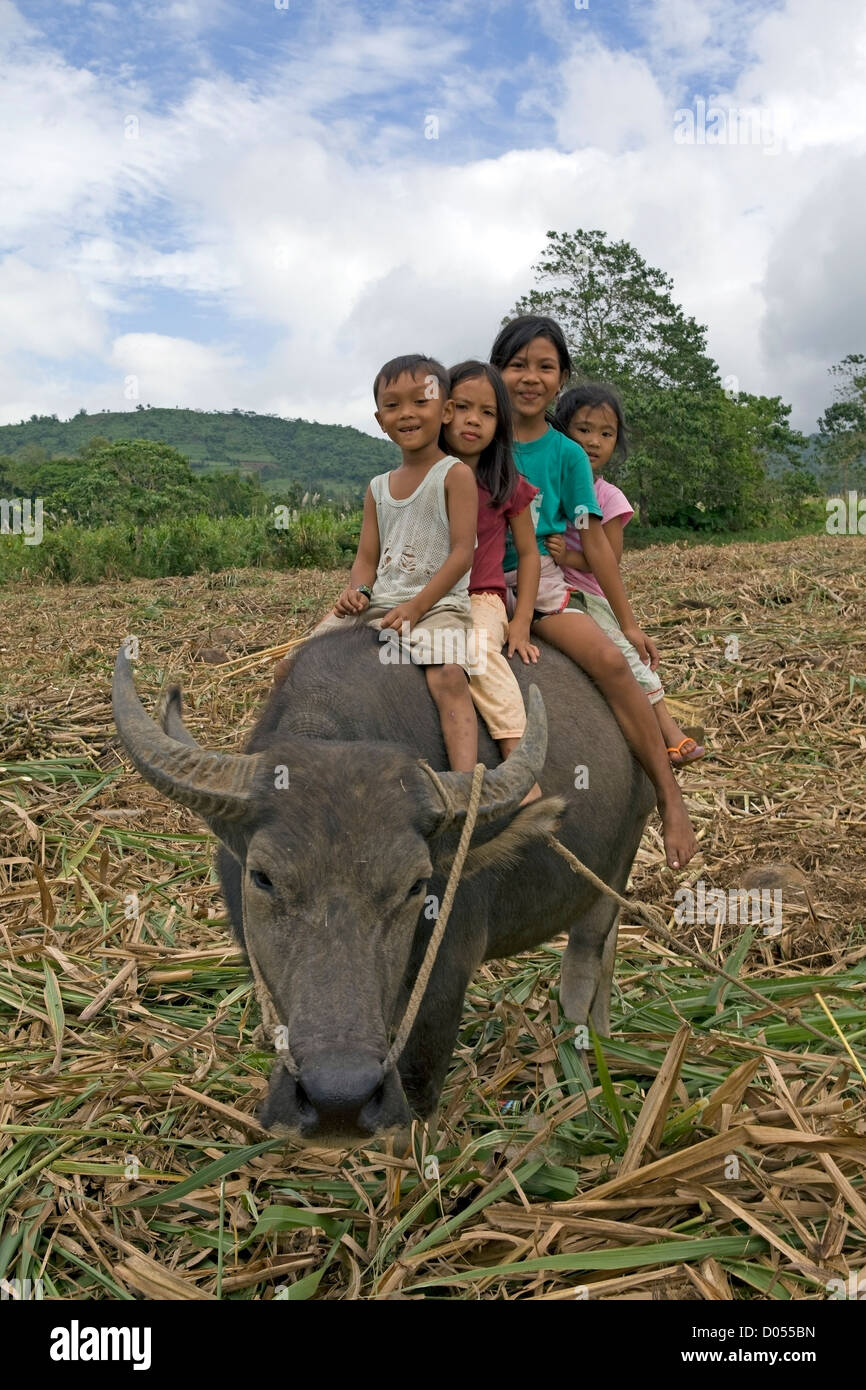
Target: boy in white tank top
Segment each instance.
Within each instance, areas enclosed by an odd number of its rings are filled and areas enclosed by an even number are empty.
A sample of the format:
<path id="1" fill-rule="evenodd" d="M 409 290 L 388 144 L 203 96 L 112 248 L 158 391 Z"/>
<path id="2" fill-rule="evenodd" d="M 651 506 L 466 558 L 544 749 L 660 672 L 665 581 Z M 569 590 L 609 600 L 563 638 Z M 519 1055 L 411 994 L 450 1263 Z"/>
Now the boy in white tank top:
<path id="1" fill-rule="evenodd" d="M 478 488 L 472 471 L 458 459 L 444 455 L 438 443 L 441 427 L 451 419 L 447 372 L 437 360 L 417 354 L 391 360 L 378 372 L 374 384 L 377 421 L 384 432 L 402 449 L 401 466 L 373 479 L 365 494 L 362 530 L 350 582 L 316 633 L 364 621 L 380 627 L 383 665 L 407 660 L 424 667 L 429 690 L 438 708 L 451 770 L 472 771 L 477 760 L 477 721 L 465 671 L 478 665 L 479 654 L 474 650 L 468 584 L 476 538 Z"/>

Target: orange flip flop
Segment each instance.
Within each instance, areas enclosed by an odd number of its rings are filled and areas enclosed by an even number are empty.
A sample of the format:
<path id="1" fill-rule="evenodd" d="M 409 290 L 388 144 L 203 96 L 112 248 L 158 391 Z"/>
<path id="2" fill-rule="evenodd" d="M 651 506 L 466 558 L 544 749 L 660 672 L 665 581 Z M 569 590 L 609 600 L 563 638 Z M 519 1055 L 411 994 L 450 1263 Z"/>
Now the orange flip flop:
<path id="1" fill-rule="evenodd" d="M 701 759 L 705 756 L 706 748 L 702 745 L 697 744 L 691 737 L 684 737 L 679 744 L 666 750 L 669 754 L 672 766 L 681 767 Z"/>

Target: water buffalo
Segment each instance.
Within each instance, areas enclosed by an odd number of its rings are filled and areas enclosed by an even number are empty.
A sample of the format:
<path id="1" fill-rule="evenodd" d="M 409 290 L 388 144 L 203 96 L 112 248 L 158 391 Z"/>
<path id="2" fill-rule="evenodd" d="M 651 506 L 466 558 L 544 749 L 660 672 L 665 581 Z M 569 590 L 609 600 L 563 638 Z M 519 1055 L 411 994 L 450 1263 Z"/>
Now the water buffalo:
<path id="1" fill-rule="evenodd" d="M 435 1110 L 454 1046 L 467 984 L 480 962 L 530 949 L 561 932 L 569 933 L 562 963 L 561 1000 L 567 1017 L 608 1032 L 617 906 L 574 873 L 543 839 L 560 816 L 558 838 L 607 882 L 622 892 L 654 797 L 649 782 L 634 760 L 605 701 L 582 672 L 556 650 L 543 646 L 538 666 L 513 665 L 526 697 L 533 682 L 526 735 L 507 763 L 480 727 L 479 756 L 488 768 L 473 845 L 423 1003 L 397 1068 L 384 1067 L 390 1031 L 398 1024 L 423 956 L 467 806 L 471 774 L 440 772 L 448 807 L 419 760 L 438 770 L 447 766 L 439 719 L 418 666 L 383 664 L 377 632 L 363 628 L 318 636 L 301 647 L 266 702 L 244 754 L 223 754 L 202 750 L 182 724 L 179 688 L 165 693 L 156 724 L 142 707 L 122 647 L 114 670 L 113 709 L 119 736 L 138 771 L 168 797 L 198 812 L 219 839 L 218 869 L 234 933 L 253 954 L 285 1028 L 298 1075 L 276 1065 L 261 1123 L 303 1141 L 362 1141 L 404 1128 L 411 1114 L 427 1119 Z M 546 799 L 519 808 L 537 775 Z"/>

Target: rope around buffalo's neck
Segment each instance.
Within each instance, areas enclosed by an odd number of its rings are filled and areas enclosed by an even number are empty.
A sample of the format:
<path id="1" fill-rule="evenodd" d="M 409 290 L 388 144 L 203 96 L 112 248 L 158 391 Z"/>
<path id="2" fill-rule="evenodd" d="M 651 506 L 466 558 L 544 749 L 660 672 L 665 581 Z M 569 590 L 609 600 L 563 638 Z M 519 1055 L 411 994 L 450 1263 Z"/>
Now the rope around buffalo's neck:
<path id="1" fill-rule="evenodd" d="M 445 933 L 480 806 L 485 768 L 485 764 L 477 763 L 474 769 L 466 816 L 456 854 L 451 868 L 442 903 L 404 1014 L 384 1063 L 384 1073 L 395 1067 L 414 1025 Z M 266 1037 L 269 1033 L 274 1040 L 278 1059 L 289 1074 L 297 1080 L 300 1070 L 288 1045 L 287 1028 L 283 1028 L 286 1046 L 277 1046 L 281 1024 L 271 993 L 259 968 L 248 940 L 246 947 L 255 989 L 262 1017 L 262 1027 Z M 444 785 L 428 765 L 420 763 L 442 794 L 445 807 L 444 829 L 455 819 L 456 811 L 453 801 L 446 793 Z"/>
<path id="2" fill-rule="evenodd" d="M 395 1066 L 408 1038 L 415 1021 L 442 942 L 474 828 L 480 804 L 485 770 L 484 764 L 478 763 L 474 768 L 467 812 L 454 861 L 452 865 L 442 903 L 400 1026 L 385 1060 L 385 1070 Z"/>

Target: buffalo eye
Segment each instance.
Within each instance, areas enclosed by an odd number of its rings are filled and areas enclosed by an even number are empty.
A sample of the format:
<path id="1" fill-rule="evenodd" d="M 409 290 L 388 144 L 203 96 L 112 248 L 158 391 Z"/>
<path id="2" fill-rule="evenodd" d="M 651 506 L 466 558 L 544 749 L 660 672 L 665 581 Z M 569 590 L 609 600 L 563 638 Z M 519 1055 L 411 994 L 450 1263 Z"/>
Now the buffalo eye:
<path id="1" fill-rule="evenodd" d="M 250 878 L 253 886 L 263 891 L 270 891 L 273 887 L 272 882 L 266 873 L 258 869 L 252 869 L 250 872 Z"/>
<path id="2" fill-rule="evenodd" d="M 422 894 L 426 885 L 426 879 L 420 877 L 411 887 L 408 894 L 408 897 L 415 897 Z"/>

